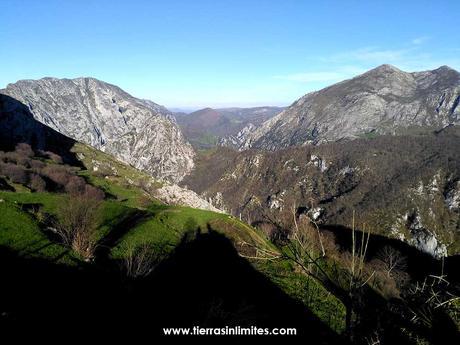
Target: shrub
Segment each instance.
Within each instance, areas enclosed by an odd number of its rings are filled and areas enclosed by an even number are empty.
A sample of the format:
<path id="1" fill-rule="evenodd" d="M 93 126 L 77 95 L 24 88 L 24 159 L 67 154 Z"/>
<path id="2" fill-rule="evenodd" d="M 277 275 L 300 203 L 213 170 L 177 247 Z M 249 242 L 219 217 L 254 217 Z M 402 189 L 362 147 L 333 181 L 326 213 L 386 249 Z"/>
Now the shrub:
<path id="1" fill-rule="evenodd" d="M 46 153 L 49 159 L 53 161 L 54 163 L 58 164 L 62 164 L 63 162 L 63 160 L 61 156 L 55 153 L 48 151 Z"/>
<path id="2" fill-rule="evenodd" d="M 23 156 L 28 157 L 30 158 L 34 156 L 34 152 L 29 144 L 25 143 L 20 143 L 16 145 L 15 151 L 19 154 Z"/>
<path id="3" fill-rule="evenodd" d="M 259 222 L 261 223 L 257 224 L 257 228 L 265 234 L 267 238 L 271 240 L 271 241 L 275 241 L 277 238 L 277 236 L 279 231 L 276 225 L 273 224 L 268 222 Z"/>
<path id="4" fill-rule="evenodd" d="M 72 175 L 65 167 L 61 166 L 60 166 L 50 165 L 52 166 L 47 166 L 42 169 L 42 174 L 49 178 L 52 181 L 57 184 L 61 186 L 66 186 L 69 182 L 69 181 L 72 176 Z"/>
<path id="5" fill-rule="evenodd" d="M 134 184 L 138 187 L 144 191 L 148 193 L 151 193 L 151 182 L 149 179 L 143 178 L 141 179 L 140 179 Z"/>
<path id="6" fill-rule="evenodd" d="M 374 273 L 373 279 L 370 282 L 371 286 L 375 289 L 379 291 L 386 298 L 395 298 L 399 297 L 400 293 L 397 284 L 395 280 L 392 276 L 388 275 L 384 265 L 382 261 L 376 259 L 372 259 L 368 264 L 368 269 Z"/>
<path id="7" fill-rule="evenodd" d="M 66 185 L 65 186 L 65 191 L 70 194 L 73 195 L 83 195 L 85 192 L 86 183 L 84 179 L 80 177 L 76 176 L 71 176 L 73 177 L 70 177 Z"/>
<path id="8" fill-rule="evenodd" d="M 46 166 L 46 164 L 38 160 L 31 160 L 30 163 L 30 169 L 36 173 L 40 173 L 42 169 Z"/>
<path id="9" fill-rule="evenodd" d="M 18 163 L 19 159 L 20 159 L 21 155 L 19 153 L 15 152 L 5 152 L 3 156 L 3 160 L 4 162 L 15 163 L 15 164 Z M 22 156 L 22 157 L 26 157 L 24 156 Z"/>
<path id="10" fill-rule="evenodd" d="M 139 278 L 147 276 L 154 270 L 165 257 L 164 249 L 160 247 L 161 248 L 155 248 L 151 245 L 147 243 L 136 246 L 128 244 L 125 250 L 125 257 L 123 262 L 123 266 L 127 276 L 133 278 Z"/>
<path id="11" fill-rule="evenodd" d="M 143 208 L 147 208 L 148 207 L 152 204 L 152 200 L 147 196 L 145 195 L 141 195 L 137 200 L 137 204 L 138 202 L 139 207 Z"/>
<path id="12" fill-rule="evenodd" d="M 58 164 L 62 164 L 63 162 L 63 161 L 62 157 L 57 154 L 53 152 L 49 151 L 38 150 L 38 155 L 41 157 L 46 158 L 51 160 L 55 163 Z"/>
<path id="13" fill-rule="evenodd" d="M 86 184 L 84 194 L 85 197 L 100 201 L 102 201 L 105 197 L 105 195 L 103 191 L 97 188 L 90 185 Z"/>
<path id="14" fill-rule="evenodd" d="M 1 172 L 13 182 L 16 183 L 22 184 L 26 184 L 28 181 L 28 175 L 26 171 L 23 167 L 13 164 L 8 163 L 6 164 L 2 164 L 1 168 Z"/>
<path id="15" fill-rule="evenodd" d="M 36 174 L 32 174 L 30 178 L 30 187 L 33 191 L 40 192 L 44 192 L 46 189 L 46 182 L 40 176 Z"/>
<path id="16" fill-rule="evenodd" d="M 75 252 L 82 256 L 85 260 L 89 260 L 93 258 L 97 242 L 96 234 L 99 222 L 99 217 L 101 205 L 99 200 L 83 195 L 85 196 L 74 196 L 67 199 L 57 208 L 57 217 L 56 230 L 65 244 L 72 248 Z"/>
<path id="17" fill-rule="evenodd" d="M 30 167 L 31 158 L 34 154 L 33 150 L 32 150 L 28 144 L 18 144 L 16 147 L 16 151 L 9 152 L 5 152 L 1 151 L 0 154 L 0 161 L 12 163 L 26 167 Z"/>
<path id="18" fill-rule="evenodd" d="M 322 234 L 322 241 L 325 253 L 328 257 L 334 259 L 338 259 L 340 256 L 340 252 L 339 247 L 336 242 L 336 238 L 334 234 L 332 232 L 328 231 L 323 231 Z"/>
<path id="19" fill-rule="evenodd" d="M 30 168 L 31 160 L 29 157 L 18 154 L 18 156 L 16 158 L 16 164 L 22 166 L 26 168 Z"/>
<path id="20" fill-rule="evenodd" d="M 32 207 L 30 211 L 29 211 L 34 218 L 41 224 L 46 224 L 48 220 L 49 216 L 46 212 L 43 211 L 42 207 L 38 206 L 40 207 Z"/>

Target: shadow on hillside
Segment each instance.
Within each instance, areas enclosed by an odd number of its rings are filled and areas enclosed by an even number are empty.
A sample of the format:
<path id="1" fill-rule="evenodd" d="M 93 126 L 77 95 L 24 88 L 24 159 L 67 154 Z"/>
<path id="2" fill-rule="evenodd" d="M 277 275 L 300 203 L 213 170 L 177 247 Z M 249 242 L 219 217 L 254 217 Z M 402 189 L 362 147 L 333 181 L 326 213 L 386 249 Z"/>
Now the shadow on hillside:
<path id="1" fill-rule="evenodd" d="M 0 177 L 0 191 L 15 191 L 15 189 L 11 186 L 8 183 L 4 178 Z"/>
<path id="2" fill-rule="evenodd" d="M 414 280 L 423 280 L 428 274 L 440 275 L 442 268 L 442 261 L 437 259 L 430 255 L 421 251 L 414 247 L 406 243 L 396 239 L 391 239 L 385 236 L 375 234 L 371 234 L 369 241 L 367 255 L 367 259 L 371 259 L 375 257 L 379 250 L 386 246 L 390 246 L 400 251 L 407 259 L 407 271 Z M 334 234 L 338 245 L 343 249 L 350 251 L 352 246 L 352 237 L 350 228 L 340 225 L 324 225 L 321 229 L 332 231 Z M 452 281 L 456 282 L 460 282 L 459 276 L 458 265 L 460 262 L 460 256 L 454 256 L 444 259 L 444 274 L 447 274 Z M 361 242 L 362 231 L 356 231 L 357 244 Z"/>
<path id="3" fill-rule="evenodd" d="M 381 334 L 385 343 L 412 344 L 414 340 L 408 334 L 422 334 L 434 344 L 457 343 L 460 337 L 457 327 L 442 308 L 431 310 L 427 315 L 426 324 L 409 321 L 413 315 L 410 310 L 414 306 L 413 302 L 408 301 L 404 295 L 400 298 L 385 299 L 376 291 L 365 285 L 356 303 L 360 321 L 357 330 L 357 334 L 367 334 L 372 335 L 372 330 L 380 329 L 385 331 Z M 401 241 L 374 234 L 370 237 L 367 248 L 366 260 L 371 260 L 375 258 L 380 249 L 386 246 L 390 246 L 400 251 L 407 259 L 407 267 L 405 271 L 411 276 L 412 280 L 422 282 L 430 275 L 441 275 L 442 262 Z M 321 230 L 328 230 L 333 232 L 337 243 L 342 250 L 351 251 L 352 245 L 351 229 L 343 226 L 331 225 L 323 226 Z M 449 257 L 444 260 L 444 273 L 451 284 L 458 286 L 458 257 Z M 363 232 L 356 231 L 356 243 L 361 244 Z M 423 299 L 415 308 L 425 308 Z M 427 313 L 428 309 L 423 312 Z"/>
<path id="4" fill-rule="evenodd" d="M 112 247 L 116 246 L 123 237 L 126 234 L 132 229 L 146 221 L 153 216 L 150 213 L 139 209 L 136 209 L 132 211 L 116 220 L 114 225 L 111 228 L 109 233 L 99 241 L 96 251 L 96 257 L 98 260 L 107 261 L 109 258 L 110 252 Z"/>
<path id="5" fill-rule="evenodd" d="M 81 166 L 80 162 L 70 150 L 76 141 L 58 132 L 36 120 L 31 113 L 26 105 L 12 97 L 0 93 L 0 149 L 8 151 L 13 150 L 18 143 L 28 143 L 35 149 L 39 149 L 47 151 L 51 151 L 61 156 L 65 162 L 77 166 Z"/>
<path id="6" fill-rule="evenodd" d="M 162 327 L 223 327 L 228 326 L 297 327 L 298 336 L 289 340 L 308 338 L 310 343 L 319 344 L 344 343 L 338 336 L 299 303 L 293 300 L 238 255 L 230 241 L 211 229 L 206 233 L 196 232 L 185 237 L 169 258 L 162 262 L 153 274 L 143 280 L 127 281 L 117 272 L 112 272 L 101 266 L 83 266 L 76 268 L 55 265 L 45 260 L 21 258 L 4 248 L 0 248 L 0 272 L 2 279 L 0 286 L 0 323 L 11 331 L 28 329 L 28 333 L 17 333 L 17 335 L 32 336 L 37 340 L 40 334 L 52 338 L 56 335 L 65 333 L 72 337 L 104 337 L 105 341 L 109 339 L 151 339 L 162 335 Z"/>

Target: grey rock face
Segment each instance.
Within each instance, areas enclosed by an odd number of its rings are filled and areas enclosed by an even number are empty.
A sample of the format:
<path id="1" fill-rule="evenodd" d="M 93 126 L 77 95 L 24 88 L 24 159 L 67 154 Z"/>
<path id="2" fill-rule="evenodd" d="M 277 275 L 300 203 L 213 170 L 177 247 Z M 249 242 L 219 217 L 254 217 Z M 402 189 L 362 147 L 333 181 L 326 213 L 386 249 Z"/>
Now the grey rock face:
<path id="1" fill-rule="evenodd" d="M 197 193 L 186 188 L 184 188 L 174 184 L 165 184 L 160 188 L 155 191 L 154 196 L 160 200 L 167 204 L 186 206 L 220 213 L 224 213 L 220 208 L 215 207 L 209 202 L 200 197 Z"/>
<path id="2" fill-rule="evenodd" d="M 460 181 L 457 181 L 447 192 L 446 194 L 445 201 L 446 204 L 450 210 L 459 211 L 460 209 Z"/>
<path id="3" fill-rule="evenodd" d="M 251 133 L 257 129 L 257 127 L 251 123 L 249 123 L 235 135 L 233 135 L 223 138 L 219 140 L 219 144 L 220 146 L 224 146 L 243 149 L 245 145 L 247 138 Z"/>
<path id="4" fill-rule="evenodd" d="M 441 259 L 439 258 L 447 257 L 447 249 L 445 245 L 439 242 L 435 235 L 430 231 L 424 228 L 422 224 L 420 216 L 416 214 L 411 219 L 407 218 L 409 228 L 411 236 L 409 243 L 417 248 L 422 251 L 431 255 L 436 258 Z"/>
<path id="5" fill-rule="evenodd" d="M 39 80 L 25 80 L 9 85 L 0 92 L 14 98 L 27 106 L 36 120 L 71 138 L 88 144 L 156 177 L 175 182 L 180 181 L 193 167 L 194 150 L 184 139 L 171 113 L 163 107 L 149 101 L 135 98 L 117 87 L 92 78 L 62 79 L 44 78 Z"/>
<path id="6" fill-rule="evenodd" d="M 409 127 L 426 127 L 441 128 L 460 122 L 460 73 L 446 66 L 431 71 L 407 73 L 389 65 L 383 65 L 359 76 L 306 95 L 301 98 L 284 111 L 255 129 L 247 129 L 244 138 L 238 138 L 239 149 L 244 150 L 253 147 L 274 150 L 291 146 L 355 138 L 368 134 L 392 134 Z"/>

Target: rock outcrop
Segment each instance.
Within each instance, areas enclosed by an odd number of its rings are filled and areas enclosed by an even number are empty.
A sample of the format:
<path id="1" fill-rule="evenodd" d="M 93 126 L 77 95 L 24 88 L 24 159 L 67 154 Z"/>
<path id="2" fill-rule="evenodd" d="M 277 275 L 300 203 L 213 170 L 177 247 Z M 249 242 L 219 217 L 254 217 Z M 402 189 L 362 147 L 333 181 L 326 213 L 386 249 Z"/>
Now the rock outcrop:
<path id="1" fill-rule="evenodd" d="M 224 213 L 223 211 L 215 207 L 209 202 L 205 200 L 201 197 L 195 192 L 191 190 L 172 184 L 166 184 L 154 191 L 154 196 L 163 202 L 167 204 L 171 204 L 191 207 L 199 209 L 207 210 L 220 213 Z"/>

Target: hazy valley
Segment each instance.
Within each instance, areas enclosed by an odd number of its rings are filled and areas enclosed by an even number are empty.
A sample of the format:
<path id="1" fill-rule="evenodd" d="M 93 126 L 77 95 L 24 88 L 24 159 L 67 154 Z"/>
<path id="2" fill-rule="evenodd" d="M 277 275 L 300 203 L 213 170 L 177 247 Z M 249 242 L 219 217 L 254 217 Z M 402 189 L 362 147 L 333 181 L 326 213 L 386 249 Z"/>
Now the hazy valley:
<path id="1" fill-rule="evenodd" d="M 265 121 L 280 113 L 284 109 L 279 107 L 257 107 L 255 108 L 227 108 L 217 109 L 207 108 L 196 111 L 189 114 L 181 113 L 176 115 L 176 119 L 185 136 L 197 149 L 208 148 L 212 147 L 218 144 L 225 145 L 231 145 L 233 137 L 238 137 L 242 135 L 250 129 L 258 127 Z"/>

